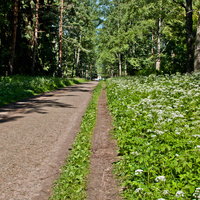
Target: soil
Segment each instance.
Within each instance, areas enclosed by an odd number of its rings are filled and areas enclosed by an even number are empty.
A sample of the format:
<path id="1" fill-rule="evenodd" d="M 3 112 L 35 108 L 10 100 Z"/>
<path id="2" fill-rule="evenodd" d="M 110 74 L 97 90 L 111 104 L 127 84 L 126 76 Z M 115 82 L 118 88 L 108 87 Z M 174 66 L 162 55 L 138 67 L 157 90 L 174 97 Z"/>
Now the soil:
<path id="1" fill-rule="evenodd" d="M 69 153 L 75 137 L 79 131 L 82 117 L 90 101 L 94 87 L 99 83 L 97 82 L 90 82 L 82 84 L 68 87 L 58 90 L 40 95 L 0 108 L 0 200 L 47 200 L 51 194 L 51 189 L 52 185 L 59 175 L 60 169 Z M 111 169 L 111 163 L 114 162 L 116 155 L 116 143 L 110 140 L 108 132 L 111 128 L 110 124 L 111 120 L 106 107 L 105 89 L 100 99 L 98 107 L 98 119 L 94 137 L 92 150 L 94 154 L 92 154 L 90 183 L 88 186 L 88 200 L 103 199 L 118 199 L 117 192 L 117 185 L 112 176 Z"/>
<path id="2" fill-rule="evenodd" d="M 115 139 L 111 139 L 110 131 L 112 128 L 112 119 L 110 115 L 107 107 L 106 92 L 104 88 L 99 99 L 97 110 L 98 108 L 97 115 L 97 123 L 93 133 L 92 146 L 92 153 L 90 161 L 91 161 L 90 171 L 91 171 L 89 178 L 87 189 L 87 200 L 120 200 L 121 198 L 119 195 L 119 188 L 115 178 L 112 172 L 113 168 L 112 163 L 117 161 L 117 144 Z"/>

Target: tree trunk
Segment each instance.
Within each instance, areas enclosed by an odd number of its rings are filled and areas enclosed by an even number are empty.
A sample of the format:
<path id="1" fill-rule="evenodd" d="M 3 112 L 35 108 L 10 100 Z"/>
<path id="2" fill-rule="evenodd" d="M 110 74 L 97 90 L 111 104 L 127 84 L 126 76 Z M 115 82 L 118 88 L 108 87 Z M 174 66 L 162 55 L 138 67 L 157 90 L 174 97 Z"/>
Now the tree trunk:
<path id="1" fill-rule="evenodd" d="M 63 12 L 63 0 L 61 0 L 61 7 L 60 20 L 59 35 L 59 77 L 63 76 L 62 75 L 61 71 L 62 65 L 62 26 Z"/>
<path id="2" fill-rule="evenodd" d="M 200 71 L 200 10 L 199 12 L 199 16 L 197 30 L 196 39 L 195 50 L 194 65 L 194 71 L 196 72 Z"/>
<path id="3" fill-rule="evenodd" d="M 119 62 L 119 75 L 121 78 L 122 74 L 122 64 L 121 57 L 121 53 L 118 54 Z"/>
<path id="4" fill-rule="evenodd" d="M 74 67 L 76 63 L 75 64 L 76 60 L 76 48 L 74 48 L 74 54 L 73 61 L 72 74 L 71 75 L 73 79 L 74 76 Z"/>
<path id="5" fill-rule="evenodd" d="M 9 62 L 10 73 L 12 76 L 13 72 L 14 59 L 15 53 L 16 39 L 17 33 L 18 17 L 18 12 L 19 0 L 15 0 L 14 9 L 14 21 L 13 25 L 12 40 L 10 55 Z"/>
<path id="6" fill-rule="evenodd" d="M 127 61 L 125 59 L 125 78 L 127 75 Z"/>
<path id="7" fill-rule="evenodd" d="M 66 51 L 66 79 L 68 76 L 68 55 Z"/>
<path id="8" fill-rule="evenodd" d="M 79 62 L 80 58 L 79 60 L 80 56 L 80 48 L 79 46 L 77 50 L 76 63 L 76 76 L 78 76 L 78 70 Z"/>
<path id="9" fill-rule="evenodd" d="M 38 32 L 39 17 L 38 13 L 39 9 L 39 0 L 36 0 L 36 2 L 35 7 L 36 5 L 35 12 L 35 25 L 34 38 L 34 42 L 33 57 L 32 62 L 31 73 L 34 74 L 35 67 L 36 55 L 37 46 Z"/>
<path id="10" fill-rule="evenodd" d="M 90 80 L 92 80 L 92 64 L 90 64 Z"/>
<path id="11" fill-rule="evenodd" d="M 151 60 L 153 63 L 154 51 L 154 30 L 152 28 L 152 41 L 151 54 Z"/>
<path id="12" fill-rule="evenodd" d="M 160 57 L 161 51 L 161 30 L 162 22 L 161 13 L 158 21 L 158 31 L 157 46 L 157 53 L 156 66 L 156 70 L 160 71 L 160 65 L 161 61 Z M 162 5 L 161 3 L 160 11 L 162 11 Z"/>
<path id="13" fill-rule="evenodd" d="M 193 13 L 192 8 L 192 0 L 186 0 L 186 31 L 187 47 L 187 72 L 189 72 L 189 74 L 192 70 L 193 72 L 194 64 L 194 36 L 192 27 L 193 25 L 193 21 L 192 17 Z"/>

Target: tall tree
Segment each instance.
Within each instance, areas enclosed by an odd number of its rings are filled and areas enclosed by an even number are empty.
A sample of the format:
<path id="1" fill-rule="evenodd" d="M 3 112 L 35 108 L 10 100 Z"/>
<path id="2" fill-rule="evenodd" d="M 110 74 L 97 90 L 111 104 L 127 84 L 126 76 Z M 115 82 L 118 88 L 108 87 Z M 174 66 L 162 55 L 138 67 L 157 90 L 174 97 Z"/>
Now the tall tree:
<path id="1" fill-rule="evenodd" d="M 14 15 L 13 24 L 12 39 L 12 41 L 10 55 L 9 63 L 10 73 L 12 76 L 13 72 L 14 59 L 15 53 L 16 42 L 17 34 L 18 18 L 18 14 L 19 0 L 15 0 L 14 3 L 14 8 L 13 17 Z"/>
<path id="2" fill-rule="evenodd" d="M 158 22 L 158 27 L 157 42 L 157 53 L 156 66 L 156 70 L 160 71 L 161 55 L 160 56 L 161 52 L 161 35 L 162 19 L 162 1 L 163 0 L 159 1 L 160 11 Z"/>
<path id="3" fill-rule="evenodd" d="M 35 5 L 35 24 L 34 37 L 33 54 L 32 62 L 32 66 L 31 71 L 33 75 L 34 73 L 35 65 L 36 53 L 37 47 L 38 33 L 39 19 L 38 20 L 39 16 L 38 12 L 39 10 L 39 0 L 36 0 Z"/>
<path id="4" fill-rule="evenodd" d="M 61 72 L 62 68 L 62 35 L 63 21 L 63 0 L 61 0 L 60 19 L 59 34 L 59 77 L 63 76 L 62 75 L 62 70 Z"/>
<path id="5" fill-rule="evenodd" d="M 197 30 L 196 38 L 195 51 L 195 58 L 194 67 L 194 71 L 196 72 L 200 71 L 200 10 L 199 13 L 198 21 Z"/>
<path id="6" fill-rule="evenodd" d="M 186 19 L 186 32 L 187 50 L 187 72 L 189 72 L 193 71 L 194 67 L 194 41 L 193 24 L 193 17 L 192 19 L 193 13 L 192 4 L 192 0 L 186 0 L 186 4 L 185 5 L 183 1 L 179 1 L 173 0 L 174 2 L 178 4 L 185 9 Z"/>

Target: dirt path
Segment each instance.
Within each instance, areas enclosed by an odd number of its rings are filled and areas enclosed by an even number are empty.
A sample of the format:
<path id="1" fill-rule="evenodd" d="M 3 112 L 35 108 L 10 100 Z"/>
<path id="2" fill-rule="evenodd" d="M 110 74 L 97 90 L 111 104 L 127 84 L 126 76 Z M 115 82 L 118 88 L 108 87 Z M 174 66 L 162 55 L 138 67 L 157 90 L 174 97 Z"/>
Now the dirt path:
<path id="1" fill-rule="evenodd" d="M 98 105 L 97 118 L 97 122 L 96 126 L 94 130 L 94 134 L 92 144 L 91 167 L 91 173 L 89 177 L 89 183 L 87 189 L 87 200 L 120 200 L 119 192 L 118 194 L 119 189 L 115 180 L 112 173 L 112 163 L 116 161 L 117 153 L 117 145 L 115 140 L 111 140 L 111 137 L 109 133 L 112 127 L 111 124 L 112 120 L 107 107 L 106 102 L 107 102 L 106 97 L 106 92 L 104 88 L 99 99 Z"/>
<path id="2" fill-rule="evenodd" d="M 97 82 L 89 82 L 48 93 L 19 102 L 0 109 L 0 200 L 45 200 L 49 197 L 51 185 L 58 176 L 60 167 L 62 166 L 77 133 L 78 133 L 82 117 L 91 98 L 94 87 L 99 83 Z"/>

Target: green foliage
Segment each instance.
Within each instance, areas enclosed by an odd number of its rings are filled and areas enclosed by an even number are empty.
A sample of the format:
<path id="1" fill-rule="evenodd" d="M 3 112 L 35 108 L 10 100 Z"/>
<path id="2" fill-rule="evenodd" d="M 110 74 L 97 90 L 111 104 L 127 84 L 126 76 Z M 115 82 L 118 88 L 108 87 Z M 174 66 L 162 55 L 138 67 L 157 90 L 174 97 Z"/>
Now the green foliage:
<path id="1" fill-rule="evenodd" d="M 10 77 L 12 76 L 8 76 L 6 77 L 0 77 L 0 106 L 2 106 L 10 103 L 25 98 L 38 94 L 54 90 L 63 87 L 87 81 L 83 79 L 62 79 L 54 77 L 42 77 L 20 76 L 16 76 Z"/>
<path id="2" fill-rule="evenodd" d="M 154 75 L 120 79 L 109 79 L 107 82 L 107 95 L 109 107 L 114 119 L 114 134 L 118 141 L 120 161 L 115 164 L 115 171 L 124 188 L 123 195 L 125 199 L 197 199 L 200 194 L 200 177 L 199 179 L 200 159 L 200 137 L 199 133 L 200 129 L 200 74 L 184 75 L 177 74 L 175 75 L 162 75 L 158 76 Z"/>
<path id="3" fill-rule="evenodd" d="M 104 9 L 108 14 L 104 20 L 103 25 L 99 28 L 98 35 L 98 64 L 101 72 L 105 74 L 118 76 L 119 59 L 117 55 L 121 52 L 122 58 L 122 70 L 127 72 L 128 75 L 135 75 L 137 71 L 142 70 L 141 74 L 151 71 L 155 71 L 158 54 L 158 37 L 160 37 L 161 47 L 161 67 L 160 72 L 172 74 L 178 72 L 185 73 L 187 70 L 186 65 L 187 63 L 185 19 L 185 12 L 184 8 L 175 3 L 171 0 L 160 1 L 154 0 L 143 0 L 139 1 L 135 0 L 130 1 L 126 0 L 113 0 L 108 2 Z M 195 11 L 194 16 L 194 31 L 197 26 L 197 14 Z M 159 35 L 159 30 L 158 19 L 161 18 L 161 29 Z M 197 4 L 197 1 L 192 1 L 196 4 Z M 109 8 L 109 12 L 105 9 Z"/>
<path id="4" fill-rule="evenodd" d="M 85 189 L 86 189 L 87 177 L 89 173 L 90 156 L 91 152 L 90 150 L 91 146 L 91 139 L 94 127 L 96 123 L 97 107 L 98 99 L 100 95 L 103 88 L 104 83 L 101 82 L 95 87 L 92 98 L 83 117 L 81 124 L 81 130 L 75 140 L 71 151 L 69 156 L 66 161 L 66 164 L 63 166 L 61 174 L 59 178 L 55 183 L 55 187 L 53 189 L 53 194 L 51 198 L 53 200 L 69 199 L 76 200 L 74 199 L 80 200 L 86 198 L 86 194 Z"/>

